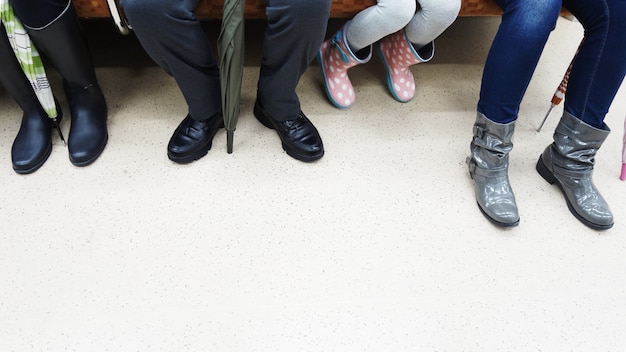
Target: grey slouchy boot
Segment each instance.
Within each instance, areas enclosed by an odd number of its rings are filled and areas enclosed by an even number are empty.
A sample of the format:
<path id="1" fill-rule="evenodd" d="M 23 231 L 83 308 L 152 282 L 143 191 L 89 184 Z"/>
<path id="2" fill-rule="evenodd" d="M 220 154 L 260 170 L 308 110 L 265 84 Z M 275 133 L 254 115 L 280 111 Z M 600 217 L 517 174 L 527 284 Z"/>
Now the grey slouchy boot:
<path id="1" fill-rule="evenodd" d="M 510 227 L 519 225 L 519 216 L 514 194 L 510 185 L 508 176 L 509 154 L 513 147 L 512 138 L 514 132 L 515 122 L 500 124 L 492 121 L 482 114 L 478 112 L 473 131 L 474 135 L 470 145 L 471 155 L 466 161 L 469 167 L 469 173 L 474 182 L 474 186 L 477 204 L 482 212 L 493 224 L 504 227 Z"/>
<path id="2" fill-rule="evenodd" d="M 540 175 L 551 184 L 557 184 L 565 197 L 569 210 L 576 218 L 589 227 L 598 230 L 610 229 L 614 223 L 613 216 L 608 205 L 593 183 L 592 176 L 596 154 L 610 132 L 610 130 L 606 124 L 600 129 L 591 126 L 565 111 L 557 126 L 553 135 L 554 142 L 546 148 L 539 158 L 536 168 Z"/>

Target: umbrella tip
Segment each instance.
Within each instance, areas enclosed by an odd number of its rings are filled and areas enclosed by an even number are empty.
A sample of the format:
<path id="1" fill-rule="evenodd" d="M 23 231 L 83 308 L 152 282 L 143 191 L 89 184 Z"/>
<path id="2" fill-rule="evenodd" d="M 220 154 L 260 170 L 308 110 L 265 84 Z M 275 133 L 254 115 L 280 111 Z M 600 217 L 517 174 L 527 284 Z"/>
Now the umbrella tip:
<path id="1" fill-rule="evenodd" d="M 233 143 L 234 135 L 234 131 L 227 131 L 227 150 L 228 154 L 232 154 L 233 150 Z"/>

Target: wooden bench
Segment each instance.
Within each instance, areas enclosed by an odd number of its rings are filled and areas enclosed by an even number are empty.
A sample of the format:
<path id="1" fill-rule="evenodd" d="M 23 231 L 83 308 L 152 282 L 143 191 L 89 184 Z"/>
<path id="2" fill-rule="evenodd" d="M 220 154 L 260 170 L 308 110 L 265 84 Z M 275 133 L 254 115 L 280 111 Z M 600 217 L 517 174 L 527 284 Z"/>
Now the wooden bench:
<path id="1" fill-rule="evenodd" d="M 118 7 L 119 0 L 71 0 L 80 18 L 112 18 L 119 31 L 123 33 L 128 33 L 128 24 L 123 15 L 122 11 L 118 11 Z M 479 16 L 496 16 L 501 15 L 502 11 L 498 5 L 492 0 L 461 0 L 460 17 Z M 330 15 L 331 18 L 351 18 L 359 12 L 368 7 L 376 4 L 377 0 L 332 0 Z M 198 19 L 218 19 L 222 17 L 224 0 L 200 0 L 196 13 Z M 245 17 L 252 19 L 265 17 L 265 0 L 245 0 Z M 568 11 L 563 10 L 561 15 L 568 16 L 572 16 Z"/>
<path id="2" fill-rule="evenodd" d="M 348 18 L 353 16 L 360 11 L 372 5 L 376 4 L 376 0 L 332 0 L 332 4 L 330 16 L 333 18 Z M 501 10 L 493 0 L 462 0 L 462 5 L 459 16 L 495 16 L 501 14 Z M 103 18 L 111 16 L 107 4 L 107 0 L 72 0 L 75 7 L 80 17 L 85 18 Z M 201 0 L 196 13 L 199 19 L 214 19 L 221 18 L 222 12 L 223 0 Z M 245 12 L 247 18 L 265 18 L 265 2 L 262 0 L 245 0 Z"/>

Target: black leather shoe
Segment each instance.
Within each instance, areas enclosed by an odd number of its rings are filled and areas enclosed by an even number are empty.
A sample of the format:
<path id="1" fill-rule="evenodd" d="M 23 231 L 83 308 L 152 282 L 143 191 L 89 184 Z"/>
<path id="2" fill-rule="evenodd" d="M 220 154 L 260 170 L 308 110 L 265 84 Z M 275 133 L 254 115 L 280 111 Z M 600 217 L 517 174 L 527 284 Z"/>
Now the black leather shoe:
<path id="1" fill-rule="evenodd" d="M 324 154 L 323 144 L 320 135 L 315 127 L 301 111 L 299 115 L 296 119 L 284 121 L 277 121 L 268 115 L 257 99 L 254 109 L 254 115 L 265 127 L 276 130 L 282 142 L 282 146 L 288 155 L 298 160 L 306 162 L 311 162 L 320 159 Z"/>
<path id="2" fill-rule="evenodd" d="M 195 120 L 188 114 L 174 132 L 168 144 L 168 156 L 170 160 L 182 164 L 189 163 L 199 159 L 208 153 L 212 146 L 212 140 L 219 129 L 224 127 L 222 113 L 220 112 L 207 119 L 203 120 Z"/>

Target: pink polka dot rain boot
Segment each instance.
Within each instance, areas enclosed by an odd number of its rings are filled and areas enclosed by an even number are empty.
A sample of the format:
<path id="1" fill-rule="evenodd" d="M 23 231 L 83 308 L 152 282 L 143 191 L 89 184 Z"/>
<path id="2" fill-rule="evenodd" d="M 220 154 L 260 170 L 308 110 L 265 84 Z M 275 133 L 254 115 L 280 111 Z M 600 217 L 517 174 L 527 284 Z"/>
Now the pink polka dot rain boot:
<path id="1" fill-rule="evenodd" d="M 367 52 L 363 59 L 352 52 L 347 43 L 344 33 L 348 27 L 350 22 L 347 22 L 340 30 L 335 33 L 331 39 L 324 42 L 318 52 L 317 58 L 323 75 L 325 89 L 329 99 L 337 108 L 349 108 L 355 101 L 355 93 L 352 84 L 347 74 L 347 70 L 354 66 L 368 62 L 372 54 L 371 45 L 363 50 Z"/>
<path id="2" fill-rule="evenodd" d="M 379 42 L 377 47 L 379 55 L 385 67 L 387 75 L 387 85 L 394 99 L 400 102 L 407 102 L 412 99 L 415 93 L 415 84 L 414 77 L 410 69 L 410 66 L 420 63 L 426 62 L 431 60 L 434 54 L 434 43 L 432 42 L 420 49 L 418 53 L 411 42 L 407 38 L 404 29 L 384 38 Z"/>

